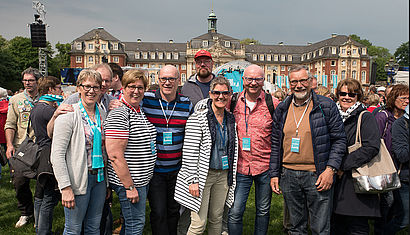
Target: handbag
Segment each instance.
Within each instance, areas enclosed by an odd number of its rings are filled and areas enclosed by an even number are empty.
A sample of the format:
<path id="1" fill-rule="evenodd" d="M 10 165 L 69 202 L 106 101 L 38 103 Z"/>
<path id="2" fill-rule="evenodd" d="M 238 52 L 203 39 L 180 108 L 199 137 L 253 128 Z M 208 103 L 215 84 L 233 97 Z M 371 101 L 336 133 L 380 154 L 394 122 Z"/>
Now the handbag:
<path id="1" fill-rule="evenodd" d="M 10 164 L 12 168 L 12 173 L 22 175 L 28 178 L 35 178 L 37 174 L 37 168 L 39 161 L 39 153 L 41 149 L 29 135 L 30 119 L 27 128 L 26 137 L 17 149 L 14 154 L 10 159 Z"/>
<path id="2" fill-rule="evenodd" d="M 383 139 L 381 137 L 380 148 L 379 153 L 369 162 L 358 168 L 352 170 L 352 175 L 354 188 L 356 193 L 361 193 L 374 194 L 381 193 L 393 190 L 401 187 L 400 180 L 394 164 L 392 159 L 385 144 Z M 356 150 L 362 146 L 361 141 L 360 129 L 362 116 L 367 110 L 360 112 L 357 124 L 356 136 L 355 140 L 355 144 L 348 147 L 348 152 L 350 153 Z M 387 124 L 385 130 L 386 132 Z"/>
<path id="3" fill-rule="evenodd" d="M 0 144 L 0 162 L 1 166 L 5 166 L 6 165 L 8 161 L 6 155 L 6 151 L 3 146 L 3 144 Z"/>

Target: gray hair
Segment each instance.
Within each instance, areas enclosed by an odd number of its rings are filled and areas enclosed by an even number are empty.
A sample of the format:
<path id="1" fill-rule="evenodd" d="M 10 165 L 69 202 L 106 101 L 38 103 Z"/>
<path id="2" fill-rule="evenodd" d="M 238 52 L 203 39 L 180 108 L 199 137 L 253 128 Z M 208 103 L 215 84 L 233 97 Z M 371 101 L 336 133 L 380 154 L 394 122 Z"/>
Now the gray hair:
<path id="1" fill-rule="evenodd" d="M 232 89 L 230 83 L 224 76 L 220 75 L 219 75 L 213 79 L 210 85 L 210 90 L 212 91 L 215 87 L 217 85 L 226 85 L 228 87 L 228 91 L 231 92 L 232 92 Z"/>
<path id="2" fill-rule="evenodd" d="M 102 64 L 97 64 L 91 67 L 90 69 L 95 70 L 102 68 L 106 69 L 110 72 L 111 78 L 112 80 L 113 76 L 113 72 L 109 64 L 107 63 L 100 63 Z"/>
<path id="3" fill-rule="evenodd" d="M 31 67 L 30 67 L 26 69 L 21 73 L 22 79 L 26 73 L 27 74 L 33 75 L 36 81 L 40 78 L 42 77 L 42 76 L 39 70 Z"/>
<path id="4" fill-rule="evenodd" d="M 0 88 L 0 100 L 7 98 L 8 95 L 7 90 L 1 87 Z"/>
<path id="5" fill-rule="evenodd" d="M 95 70 L 91 69 L 83 69 L 79 74 L 77 80 L 77 86 L 83 85 L 81 84 L 88 79 L 89 79 L 98 83 L 101 88 L 102 83 L 102 79 L 100 73 Z"/>
<path id="6" fill-rule="evenodd" d="M 317 79 L 309 72 L 309 68 L 307 66 L 303 65 L 293 65 L 295 66 L 291 66 L 289 70 L 288 75 L 289 75 L 294 72 L 297 72 L 301 70 L 306 70 L 308 75 L 308 78 L 313 79 Z"/>

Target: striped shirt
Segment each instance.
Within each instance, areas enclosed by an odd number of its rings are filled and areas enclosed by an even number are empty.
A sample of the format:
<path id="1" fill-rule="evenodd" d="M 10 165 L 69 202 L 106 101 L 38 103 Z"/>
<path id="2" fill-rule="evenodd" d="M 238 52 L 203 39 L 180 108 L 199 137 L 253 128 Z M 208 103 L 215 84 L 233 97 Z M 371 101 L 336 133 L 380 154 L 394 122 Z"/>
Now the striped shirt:
<path id="1" fill-rule="evenodd" d="M 180 169 L 182 160 L 182 149 L 186 122 L 188 118 L 193 111 L 193 106 L 188 97 L 177 94 L 176 99 L 170 102 L 169 103 L 161 98 L 160 90 L 153 92 L 146 92 L 141 106 L 149 121 L 156 127 L 157 133 L 157 137 L 156 141 L 157 145 L 157 158 L 154 171 L 157 172 L 172 172 Z M 172 144 L 164 144 L 163 139 L 163 132 L 172 132 Z M 169 119 L 167 128 L 167 122 L 166 118 Z M 165 111 L 166 119 L 164 113 Z"/>
<path id="2" fill-rule="evenodd" d="M 138 111 L 133 111 L 130 107 L 124 105 L 111 111 L 108 116 L 105 122 L 104 127 L 106 139 L 128 139 L 128 143 L 124 153 L 124 157 L 126 161 L 135 186 L 138 187 L 146 186 L 149 182 L 153 175 L 153 169 L 155 164 L 156 154 L 153 154 L 151 150 L 151 142 L 152 140 L 155 148 L 156 130 L 154 126 L 147 120 L 143 112 Z M 113 168 L 110 159 L 108 162 L 108 178 L 110 183 L 120 186 L 123 186 Z"/>

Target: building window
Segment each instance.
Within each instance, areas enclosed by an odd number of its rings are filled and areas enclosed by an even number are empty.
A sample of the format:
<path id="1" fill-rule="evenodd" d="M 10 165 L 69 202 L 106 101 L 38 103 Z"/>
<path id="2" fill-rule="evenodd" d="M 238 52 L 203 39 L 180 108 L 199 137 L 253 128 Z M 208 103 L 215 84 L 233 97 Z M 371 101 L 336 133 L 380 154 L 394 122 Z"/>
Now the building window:
<path id="1" fill-rule="evenodd" d="M 352 73 L 352 78 L 355 79 L 356 79 L 356 74 L 357 74 L 356 70 L 353 70 Z"/>
<path id="2" fill-rule="evenodd" d="M 208 47 L 208 41 L 207 40 L 203 40 L 202 43 L 202 47 Z"/>
<path id="3" fill-rule="evenodd" d="M 286 57 L 285 55 L 281 55 L 281 61 L 285 61 Z"/>
<path id="4" fill-rule="evenodd" d="M 310 59 L 311 58 L 311 54 L 313 53 L 309 52 L 307 55 L 307 59 Z"/>
<path id="5" fill-rule="evenodd" d="M 135 64 L 135 67 L 138 68 L 140 67 L 140 64 Z"/>
<path id="6" fill-rule="evenodd" d="M 184 64 L 181 65 L 181 70 L 186 70 L 186 65 Z"/>
<path id="7" fill-rule="evenodd" d="M 362 83 L 365 83 L 366 81 L 366 71 L 362 71 L 361 74 L 361 79 Z"/>
<path id="8" fill-rule="evenodd" d="M 321 48 L 319 51 L 319 56 L 323 55 L 324 51 L 324 48 Z"/>
<path id="9" fill-rule="evenodd" d="M 313 54 L 313 58 L 316 57 L 316 51 L 314 51 Z"/>
<path id="10" fill-rule="evenodd" d="M 355 60 L 352 61 L 352 66 L 357 66 L 357 61 Z"/>
<path id="11" fill-rule="evenodd" d="M 143 52 L 143 59 L 148 59 L 148 53 L 147 52 Z"/>
<path id="12" fill-rule="evenodd" d="M 367 51 L 366 48 L 362 48 L 362 54 L 365 55 L 366 55 Z"/>
<path id="13" fill-rule="evenodd" d="M 257 55 L 255 54 L 253 54 L 253 61 L 256 61 L 257 59 Z"/>
<path id="14" fill-rule="evenodd" d="M 229 49 L 230 45 L 230 41 L 225 41 L 225 47 L 228 47 Z"/>
<path id="15" fill-rule="evenodd" d="M 286 67 L 285 69 L 285 66 L 281 66 L 281 71 L 285 71 Z"/>
<path id="16" fill-rule="evenodd" d="M 138 52 L 136 53 L 135 54 L 135 59 L 140 59 L 140 53 Z"/>
<path id="17" fill-rule="evenodd" d="M 266 59 L 268 60 L 266 61 L 271 61 L 271 55 L 267 55 Z"/>
<path id="18" fill-rule="evenodd" d="M 267 74 L 267 81 L 270 82 L 271 82 L 271 74 Z"/>
<path id="19" fill-rule="evenodd" d="M 292 61 L 293 57 L 292 59 L 292 55 L 288 55 L 288 61 Z"/>
<path id="20" fill-rule="evenodd" d="M 175 66 L 178 70 L 179 68 L 179 64 L 176 64 Z"/>
<path id="21" fill-rule="evenodd" d="M 128 67 L 133 67 L 133 65 L 131 64 L 127 64 Z"/>
<path id="22" fill-rule="evenodd" d="M 181 74 L 181 79 L 183 83 L 186 81 L 186 74 L 184 73 Z"/>
<path id="23" fill-rule="evenodd" d="M 82 61 L 82 56 L 76 56 L 76 63 L 81 63 Z"/>
<path id="24" fill-rule="evenodd" d="M 175 60 L 178 60 L 179 56 L 178 57 L 178 52 L 174 52 L 176 53 L 173 53 L 173 56 Z"/>
<path id="25" fill-rule="evenodd" d="M 331 70 L 330 73 L 331 75 L 335 75 L 336 73 L 336 71 L 335 70 Z"/>
<path id="26" fill-rule="evenodd" d="M 341 72 L 341 79 L 345 79 L 346 77 L 346 72 L 347 71 L 343 70 Z"/>
<path id="27" fill-rule="evenodd" d="M 346 65 L 346 61 L 344 60 L 342 60 L 341 63 L 342 66 L 345 66 Z"/>
<path id="28" fill-rule="evenodd" d="M 262 54 L 261 53 L 259 57 L 260 61 L 264 61 L 264 55 Z"/>
<path id="29" fill-rule="evenodd" d="M 337 50 L 336 51 L 336 47 L 332 47 L 331 51 L 332 49 L 332 54 L 336 54 Z"/>
<path id="30" fill-rule="evenodd" d="M 76 46 L 77 51 L 78 50 L 82 50 L 82 44 L 81 43 L 77 43 Z"/>
<path id="31" fill-rule="evenodd" d="M 159 59 L 162 60 L 163 58 L 163 52 L 159 52 L 158 55 Z"/>
<path id="32" fill-rule="evenodd" d="M 277 66 L 273 66 L 273 71 L 275 71 L 275 73 L 278 69 L 278 67 Z"/>
<path id="33" fill-rule="evenodd" d="M 156 53 L 154 52 L 150 52 L 150 56 L 153 61 L 156 57 Z"/>
<path id="34" fill-rule="evenodd" d="M 145 68 L 148 68 L 148 64 L 143 64 L 144 69 Z"/>
<path id="35" fill-rule="evenodd" d="M 353 49 L 352 52 L 353 56 L 354 55 L 357 53 L 357 49 Z"/>
<path id="36" fill-rule="evenodd" d="M 113 62 L 116 63 L 120 62 L 119 61 L 119 57 L 118 56 L 114 56 L 113 58 Z"/>
<path id="37" fill-rule="evenodd" d="M 366 61 L 362 61 L 362 67 L 366 67 L 367 66 L 367 62 Z"/>
<path id="38" fill-rule="evenodd" d="M 167 52 L 169 53 L 166 53 L 166 59 L 170 60 L 171 58 L 171 53 Z"/>
<path id="39" fill-rule="evenodd" d="M 89 50 L 93 50 L 94 48 L 94 46 L 91 42 L 89 45 L 88 43 L 88 48 Z"/>
<path id="40" fill-rule="evenodd" d="M 158 66 L 156 64 L 152 64 L 151 63 L 150 68 L 156 68 Z"/>
<path id="41" fill-rule="evenodd" d="M 305 57 L 305 55 L 304 53 L 301 57 L 301 61 L 304 61 Z"/>
<path id="42" fill-rule="evenodd" d="M 334 60 L 331 61 L 331 66 L 336 66 L 336 61 Z"/>
<path id="43" fill-rule="evenodd" d="M 343 55 L 346 54 L 346 49 L 344 47 L 341 51 L 343 52 L 341 52 Z"/>
<path id="44" fill-rule="evenodd" d="M 101 44 L 101 50 L 106 50 L 106 44 Z"/>
<path id="45" fill-rule="evenodd" d="M 93 56 L 89 56 L 88 61 L 89 62 L 93 62 Z"/>
<path id="46" fill-rule="evenodd" d="M 278 55 L 274 55 L 274 61 L 278 61 Z"/>
<path id="47" fill-rule="evenodd" d="M 113 43 L 113 50 L 118 50 L 118 43 Z"/>

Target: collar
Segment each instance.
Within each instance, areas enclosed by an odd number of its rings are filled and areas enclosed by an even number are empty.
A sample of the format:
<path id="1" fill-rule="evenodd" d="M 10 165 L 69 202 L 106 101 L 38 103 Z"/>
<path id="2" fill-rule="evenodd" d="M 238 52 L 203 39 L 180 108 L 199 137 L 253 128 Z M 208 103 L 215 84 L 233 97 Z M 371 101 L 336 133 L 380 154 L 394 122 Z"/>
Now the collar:
<path id="1" fill-rule="evenodd" d="M 155 90 L 154 94 L 156 99 L 160 99 L 168 103 L 171 103 L 177 101 L 177 103 L 180 99 L 180 95 L 177 91 L 176 94 L 176 95 L 175 99 L 169 102 L 165 101 L 162 97 L 160 91 L 160 89 L 156 89 L 158 90 Z"/>
<path id="2" fill-rule="evenodd" d="M 293 105 L 296 107 L 300 107 L 306 105 L 312 98 L 312 94 L 310 94 L 309 98 L 306 100 L 301 104 L 297 104 L 295 101 L 295 97 L 293 94 L 292 101 Z"/>
<path id="3" fill-rule="evenodd" d="M 26 89 L 24 89 L 24 94 L 28 97 L 32 99 L 33 101 L 37 101 L 39 98 L 39 94 L 37 91 L 37 94 L 33 97 L 31 97 L 29 93 L 28 93 Z"/>
<path id="4" fill-rule="evenodd" d="M 260 95 L 257 97 L 257 101 L 259 101 L 265 99 L 265 93 L 263 89 L 262 88 Z M 244 103 L 244 95 L 246 91 L 247 90 L 245 90 L 241 92 L 239 96 L 242 102 L 243 101 Z"/>

